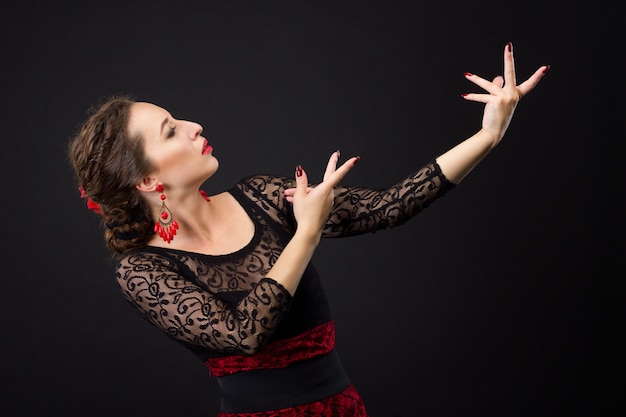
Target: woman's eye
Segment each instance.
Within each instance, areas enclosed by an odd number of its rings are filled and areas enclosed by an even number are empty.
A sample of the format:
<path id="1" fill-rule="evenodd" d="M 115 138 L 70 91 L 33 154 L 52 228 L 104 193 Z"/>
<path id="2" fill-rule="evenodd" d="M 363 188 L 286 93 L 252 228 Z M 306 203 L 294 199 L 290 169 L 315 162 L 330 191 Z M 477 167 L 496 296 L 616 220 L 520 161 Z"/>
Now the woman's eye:
<path id="1" fill-rule="evenodd" d="M 174 136 L 176 131 L 176 126 L 172 126 L 170 127 L 169 128 L 169 132 L 168 130 L 167 138 L 170 138 Z"/>

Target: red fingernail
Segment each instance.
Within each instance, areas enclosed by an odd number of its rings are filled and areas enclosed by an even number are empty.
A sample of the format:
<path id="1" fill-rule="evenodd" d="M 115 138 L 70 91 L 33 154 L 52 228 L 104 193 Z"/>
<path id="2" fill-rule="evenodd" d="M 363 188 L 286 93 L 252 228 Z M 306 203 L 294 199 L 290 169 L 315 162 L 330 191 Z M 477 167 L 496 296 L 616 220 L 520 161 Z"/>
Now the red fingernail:
<path id="1" fill-rule="evenodd" d="M 357 162 L 358 163 L 360 159 L 360 156 L 356 156 L 356 160 L 355 158 L 354 162 L 355 166 Z"/>
<path id="2" fill-rule="evenodd" d="M 296 168 L 296 176 L 298 177 L 302 176 L 302 169 L 301 165 L 298 165 Z"/>
<path id="3" fill-rule="evenodd" d="M 544 75 L 550 68 L 550 65 L 546 65 L 543 71 Z"/>
<path id="4" fill-rule="evenodd" d="M 464 72 L 464 75 L 467 77 L 474 75 L 473 74 L 469 72 Z"/>
<path id="5" fill-rule="evenodd" d="M 461 96 L 463 97 L 465 97 L 469 94 L 467 93 L 462 93 Z"/>
<path id="6" fill-rule="evenodd" d="M 510 52 L 512 51 L 512 43 L 510 42 L 508 42 L 506 46 L 507 47 L 507 51 Z"/>

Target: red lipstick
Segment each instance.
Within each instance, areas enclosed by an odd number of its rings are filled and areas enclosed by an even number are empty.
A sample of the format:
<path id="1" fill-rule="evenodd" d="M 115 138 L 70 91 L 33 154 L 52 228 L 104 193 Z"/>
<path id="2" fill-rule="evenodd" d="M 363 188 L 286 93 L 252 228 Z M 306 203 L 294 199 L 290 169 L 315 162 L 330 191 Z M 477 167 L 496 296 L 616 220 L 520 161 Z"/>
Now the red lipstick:
<path id="1" fill-rule="evenodd" d="M 211 145 L 209 145 L 207 140 L 205 138 L 203 147 L 202 152 L 203 155 L 207 154 L 212 153 L 213 149 Z"/>

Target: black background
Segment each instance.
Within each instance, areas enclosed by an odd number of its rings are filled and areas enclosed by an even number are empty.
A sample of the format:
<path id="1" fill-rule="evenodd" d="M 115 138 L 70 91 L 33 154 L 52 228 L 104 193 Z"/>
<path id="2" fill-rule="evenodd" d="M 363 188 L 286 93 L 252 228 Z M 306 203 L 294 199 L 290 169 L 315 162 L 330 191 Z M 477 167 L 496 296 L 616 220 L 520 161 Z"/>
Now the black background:
<path id="1" fill-rule="evenodd" d="M 113 278 L 113 263 L 104 246 L 98 217 L 87 210 L 72 177 L 64 149 L 92 103 L 110 94 L 127 93 L 165 107 L 176 117 L 201 122 L 222 167 L 204 189 L 217 194 L 245 175 L 258 172 L 291 175 L 296 164 L 302 164 L 314 181 L 320 179 L 327 157 L 334 149 L 363 158 L 343 183 L 381 187 L 400 179 L 480 128 L 482 105 L 461 100 L 460 93 L 479 90 L 463 77 L 464 70 L 489 78 L 502 73 L 502 51 L 506 41 L 513 41 L 519 82 L 543 64 L 553 66 L 537 88 L 521 101 L 505 139 L 458 188 L 402 228 L 355 238 L 322 241 L 314 259 L 327 287 L 337 326 L 339 352 L 372 417 L 411 416 L 611 416 L 609 405 L 623 405 L 623 345 L 616 340 L 624 315 L 621 267 L 624 253 L 623 195 L 620 168 L 622 135 L 602 131 L 623 104 L 608 97 L 624 76 L 613 68 L 620 44 L 617 27 L 625 21 L 601 3 L 351 1 L 152 1 L 62 2 L 3 1 L 1 14 L 2 168 L 2 300 L 3 416 L 211 416 L 217 411 L 216 383 L 193 356 L 141 320 L 122 300 Z"/>

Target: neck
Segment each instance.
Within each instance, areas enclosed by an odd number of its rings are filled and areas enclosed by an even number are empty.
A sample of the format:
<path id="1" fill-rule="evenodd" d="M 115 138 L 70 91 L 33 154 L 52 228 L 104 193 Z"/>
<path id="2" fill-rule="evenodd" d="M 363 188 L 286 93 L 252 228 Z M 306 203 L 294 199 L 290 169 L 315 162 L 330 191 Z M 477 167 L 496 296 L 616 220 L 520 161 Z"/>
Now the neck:
<path id="1" fill-rule="evenodd" d="M 200 190 L 201 191 L 185 198 L 178 198 L 169 196 L 159 204 L 158 211 L 156 214 L 155 230 L 158 236 L 156 239 L 160 239 L 169 244 L 176 238 L 178 243 L 187 240 L 206 240 L 210 239 L 210 229 L 212 214 L 212 210 L 209 203 L 210 199 L 204 191 Z"/>

